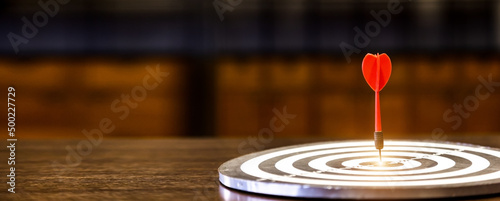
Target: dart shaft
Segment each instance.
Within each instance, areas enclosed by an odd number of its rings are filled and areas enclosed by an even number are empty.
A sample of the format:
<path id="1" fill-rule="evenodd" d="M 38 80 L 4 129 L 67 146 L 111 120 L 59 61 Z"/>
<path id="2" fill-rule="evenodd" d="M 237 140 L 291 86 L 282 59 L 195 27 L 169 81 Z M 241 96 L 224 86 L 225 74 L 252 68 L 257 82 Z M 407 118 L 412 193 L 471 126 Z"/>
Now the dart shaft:
<path id="1" fill-rule="evenodd" d="M 384 145 L 382 129 L 381 124 L 380 104 L 380 97 L 379 92 L 377 89 L 375 92 L 375 130 L 374 134 L 375 146 L 379 151 L 379 157 L 380 161 L 382 161 L 381 154 L 381 149 L 383 149 Z M 377 62 L 379 61 L 377 58 Z M 377 88 L 378 90 L 378 86 L 377 84 Z"/>
<path id="2" fill-rule="evenodd" d="M 379 151 L 380 162 L 381 160 L 381 149 L 383 149 L 384 145 L 383 135 L 382 131 L 381 122 L 380 108 L 379 93 L 377 90 L 375 93 L 375 125 L 374 140 L 376 149 L 380 150 Z"/>
<path id="3" fill-rule="evenodd" d="M 381 132 L 382 130 L 381 122 L 380 105 L 380 98 L 379 93 L 377 90 L 375 93 L 375 131 L 377 132 Z"/>
<path id="4" fill-rule="evenodd" d="M 382 161 L 381 154 L 381 149 L 382 149 L 384 145 L 383 140 L 383 136 L 381 124 L 380 103 L 380 93 L 379 95 L 380 87 L 380 63 L 379 54 L 377 54 L 377 74 L 375 96 L 375 132 L 374 134 L 375 146 L 379 151 L 379 156 L 380 162 Z"/>

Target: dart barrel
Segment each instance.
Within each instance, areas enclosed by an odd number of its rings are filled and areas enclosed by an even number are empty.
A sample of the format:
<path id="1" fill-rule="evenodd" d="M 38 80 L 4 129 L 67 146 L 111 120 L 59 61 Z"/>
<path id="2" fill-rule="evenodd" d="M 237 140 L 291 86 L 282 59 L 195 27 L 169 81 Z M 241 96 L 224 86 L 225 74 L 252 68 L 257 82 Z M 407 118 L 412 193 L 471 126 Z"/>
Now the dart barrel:
<path id="1" fill-rule="evenodd" d="M 374 135 L 375 145 L 376 149 L 383 149 L 384 145 L 383 134 L 381 131 L 376 131 L 375 133 L 374 131 Z"/>

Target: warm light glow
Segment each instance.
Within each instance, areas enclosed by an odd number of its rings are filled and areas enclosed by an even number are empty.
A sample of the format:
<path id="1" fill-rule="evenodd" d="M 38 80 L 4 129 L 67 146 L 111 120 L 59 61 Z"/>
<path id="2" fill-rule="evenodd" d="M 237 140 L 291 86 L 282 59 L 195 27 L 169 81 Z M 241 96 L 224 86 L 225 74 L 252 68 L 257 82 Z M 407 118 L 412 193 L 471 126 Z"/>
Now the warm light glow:
<path id="1" fill-rule="evenodd" d="M 280 160 L 276 164 L 276 168 L 292 175 L 298 175 L 312 178 L 338 180 L 373 181 L 385 181 L 389 179 L 392 181 L 399 181 L 420 180 L 442 178 L 463 175 L 480 171 L 489 166 L 489 161 L 485 159 L 468 153 L 458 152 L 449 154 L 464 158 L 470 158 L 469 160 L 473 161 L 472 165 L 466 168 L 454 171 L 432 174 L 435 167 L 412 170 L 413 167 L 408 160 L 402 158 L 396 159 L 407 164 L 403 166 L 395 167 L 381 166 L 365 166 L 359 165 L 361 162 L 374 161 L 373 158 L 349 160 L 342 163 L 345 168 L 336 168 L 326 165 L 327 161 L 339 160 L 346 158 L 358 157 L 371 153 L 363 152 L 357 153 L 337 154 L 319 158 L 311 161 L 308 166 L 317 169 L 322 173 L 300 170 L 293 166 L 293 162 L 298 160 Z M 387 155 L 394 155 L 407 156 L 419 158 L 424 157 L 429 160 L 433 160 L 447 168 L 453 167 L 455 162 L 449 159 L 447 160 L 443 157 L 417 153 L 403 152 L 387 152 Z M 422 148 L 426 151 L 431 151 L 442 152 L 442 149 Z M 332 173 L 347 172 L 349 175 L 326 174 L 322 174 L 323 172 Z M 414 172 L 427 173 L 424 175 L 411 175 L 416 173 Z M 357 174 L 370 175 L 370 177 L 356 176 Z M 380 170 L 378 171 L 366 171 L 368 170 Z M 416 164 L 417 160 L 411 164 Z M 282 163 L 284 161 L 287 163 Z"/>
<path id="2" fill-rule="evenodd" d="M 500 178 L 500 171 L 492 172 L 485 174 L 471 175 L 487 168 L 490 164 L 488 160 L 480 156 L 463 151 L 472 151 L 499 157 L 500 151 L 450 144 L 431 143 L 425 142 L 387 141 L 384 150 L 384 161 L 388 163 L 401 163 L 401 166 L 393 166 L 381 164 L 380 166 L 366 165 L 361 165 L 362 163 L 378 161 L 378 153 L 373 152 L 373 141 L 360 141 L 358 142 L 346 142 L 314 145 L 273 152 L 252 158 L 241 165 L 241 170 L 249 175 L 268 180 L 313 185 L 358 186 L 422 186 L 443 185 L 481 181 Z M 259 165 L 264 161 L 291 154 L 291 156 L 279 159 L 274 167 L 287 174 L 273 174 L 260 169 Z M 449 158 L 444 157 L 449 155 L 471 161 L 471 166 L 455 169 L 451 171 L 441 171 L 455 166 L 455 162 Z M 308 166 L 318 171 L 314 171 L 297 169 L 293 164 L 300 160 L 305 160 L 310 157 L 320 156 L 308 162 Z M 437 165 L 427 168 L 415 168 L 423 165 L 417 160 L 433 160 Z M 344 167 L 332 167 L 326 164 L 337 160 Z"/>

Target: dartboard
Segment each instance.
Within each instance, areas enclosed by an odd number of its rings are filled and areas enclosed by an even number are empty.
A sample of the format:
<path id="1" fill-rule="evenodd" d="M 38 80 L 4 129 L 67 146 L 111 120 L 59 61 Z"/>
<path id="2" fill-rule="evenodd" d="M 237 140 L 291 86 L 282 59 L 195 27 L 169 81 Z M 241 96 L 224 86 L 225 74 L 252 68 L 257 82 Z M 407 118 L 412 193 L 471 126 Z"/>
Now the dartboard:
<path id="1" fill-rule="evenodd" d="M 382 154 L 382 161 L 379 160 L 378 150 L 374 148 L 373 141 L 333 141 L 284 147 L 262 151 L 242 156 L 226 162 L 219 167 L 219 179 L 222 184 L 230 188 L 254 193 L 292 197 L 313 198 L 385 199 L 394 198 L 435 198 L 479 195 L 496 193 L 500 193 L 500 149 L 466 144 L 443 142 L 405 141 L 386 141 Z"/>

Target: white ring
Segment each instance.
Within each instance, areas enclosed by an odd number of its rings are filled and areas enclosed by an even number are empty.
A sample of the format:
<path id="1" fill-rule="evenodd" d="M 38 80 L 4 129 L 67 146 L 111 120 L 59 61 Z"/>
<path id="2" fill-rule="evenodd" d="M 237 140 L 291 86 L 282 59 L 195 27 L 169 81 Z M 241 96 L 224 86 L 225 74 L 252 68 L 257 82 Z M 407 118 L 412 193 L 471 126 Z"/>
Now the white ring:
<path id="1" fill-rule="evenodd" d="M 452 152 L 448 154 L 461 157 L 471 161 L 472 165 L 466 168 L 453 171 L 433 174 L 417 175 L 404 176 L 398 173 L 401 172 L 399 171 L 395 173 L 393 171 L 390 175 L 384 174 L 388 172 L 374 171 L 365 171 L 377 176 L 366 177 L 351 175 L 337 175 L 325 174 L 300 170 L 294 167 L 290 159 L 283 163 L 277 162 L 276 165 L 277 169 L 292 175 L 297 175 L 314 178 L 325 179 L 344 180 L 367 181 L 387 180 L 389 176 L 391 180 L 401 181 L 422 180 L 451 177 L 464 175 L 476 172 L 486 169 L 489 165 L 489 161 L 479 156 L 461 152 Z M 360 153 L 350 153 L 348 154 L 332 155 L 324 158 L 319 164 L 323 164 L 325 169 L 320 169 L 318 170 L 332 172 L 327 170 L 333 169 L 323 162 L 327 161 L 339 159 L 346 157 L 351 157 L 361 155 Z M 424 148 L 425 151 L 437 151 L 435 152 L 443 151 L 442 149 Z M 409 155 L 421 156 L 426 154 L 410 153 Z M 407 154 L 402 152 L 401 153 L 391 152 L 391 155 L 399 154 L 402 155 Z M 437 156 L 432 156 L 428 159 L 437 160 Z M 438 164 L 444 164 L 444 162 L 439 159 Z M 422 169 L 427 173 L 430 168 Z M 401 171 L 404 175 L 406 171 Z M 385 176 L 379 176 L 380 173 Z M 314 154 L 318 152 L 310 152 Z M 488 164 L 485 167 L 484 164 Z M 417 169 L 412 171 L 418 171 Z M 315 167 L 311 165 L 311 167 Z"/>
<path id="2" fill-rule="evenodd" d="M 320 171 L 331 172 L 343 174 L 348 174 L 371 175 L 394 175 L 394 172 L 385 172 L 379 171 L 375 172 L 371 171 L 363 171 L 346 169 L 334 168 L 326 165 L 326 162 L 346 157 L 369 156 L 368 154 L 363 154 L 361 153 L 352 153 L 348 155 L 335 155 L 316 159 L 309 162 L 309 166 L 316 169 Z M 448 169 L 454 166 L 455 162 L 451 159 L 440 156 L 431 155 L 427 158 L 437 162 L 437 165 L 429 168 L 413 170 L 401 171 L 396 172 L 399 175 L 410 175 L 421 174 L 440 171 Z M 421 157 L 425 155 L 420 153 L 402 152 L 390 152 L 384 154 L 389 154 L 393 156 L 407 156 L 416 158 L 417 157 Z M 281 161 L 287 165 L 282 169 L 288 169 L 291 167 L 286 164 L 290 159 L 286 158 L 279 161 L 276 167 L 278 167 L 279 162 L 281 166 Z M 386 148 L 391 151 L 404 149 L 405 148 L 394 147 Z M 373 153 L 367 152 L 369 153 L 378 155 L 378 153 Z M 308 152 L 311 153 L 318 153 L 316 152 Z M 299 156 L 297 154 L 297 159 Z"/>
<path id="3" fill-rule="evenodd" d="M 335 154 L 338 153 L 342 153 L 345 149 L 333 149 L 331 150 L 324 150 L 312 152 L 308 152 L 300 154 L 285 158 L 281 160 L 276 163 L 276 168 L 281 171 L 289 173 L 289 172 L 285 170 L 290 170 L 295 168 L 292 164 L 296 161 L 305 158 L 319 155 L 332 154 L 336 155 L 330 155 L 326 157 L 320 158 L 310 161 L 308 165 L 312 168 L 316 169 L 322 172 L 330 172 L 344 174 L 373 175 L 376 173 L 369 171 L 352 170 L 348 169 L 333 168 L 326 165 L 326 162 L 342 158 L 351 157 L 370 156 L 374 156 L 378 157 L 378 152 L 364 152 L 344 154 Z M 397 174 L 399 175 L 412 174 L 421 174 L 431 172 L 435 172 L 447 169 L 453 167 L 456 163 L 452 160 L 444 157 L 431 155 L 430 157 L 435 158 L 435 160 L 442 161 L 442 163 L 439 163 L 435 166 L 428 168 L 415 170 L 403 171 L 398 171 Z M 400 152 L 399 156 L 420 157 L 426 154 L 407 152 Z M 349 148 L 347 149 L 350 153 L 356 149 L 359 149 L 365 151 L 373 150 L 373 147 L 363 147 L 362 149 L 358 148 Z M 387 147 L 386 149 L 390 151 L 397 150 L 405 150 L 408 148 L 394 147 Z M 375 174 L 380 175 L 394 175 L 394 172 L 380 172 L 380 171 Z M 395 153 L 390 155 L 396 155 Z M 387 154 L 386 152 L 383 153 Z"/>

